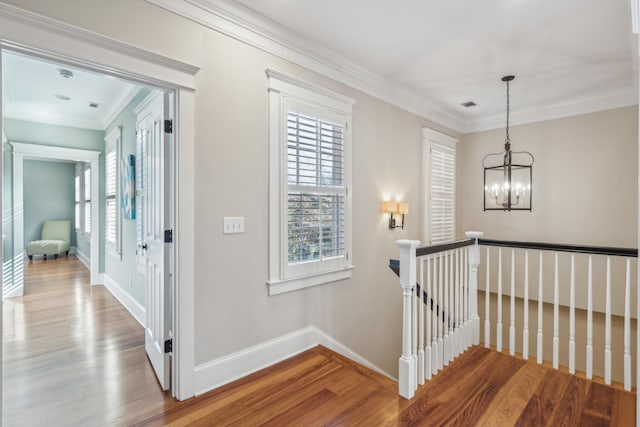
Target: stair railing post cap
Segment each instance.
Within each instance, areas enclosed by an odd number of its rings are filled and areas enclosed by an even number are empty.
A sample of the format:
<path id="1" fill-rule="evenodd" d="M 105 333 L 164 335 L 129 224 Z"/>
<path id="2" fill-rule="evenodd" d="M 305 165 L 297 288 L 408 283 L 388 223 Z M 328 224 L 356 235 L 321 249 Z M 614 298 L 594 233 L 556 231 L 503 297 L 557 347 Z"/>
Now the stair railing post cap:
<path id="1" fill-rule="evenodd" d="M 477 231 L 467 231 L 465 234 L 468 238 L 473 239 L 477 239 L 483 236 L 483 232 Z"/>

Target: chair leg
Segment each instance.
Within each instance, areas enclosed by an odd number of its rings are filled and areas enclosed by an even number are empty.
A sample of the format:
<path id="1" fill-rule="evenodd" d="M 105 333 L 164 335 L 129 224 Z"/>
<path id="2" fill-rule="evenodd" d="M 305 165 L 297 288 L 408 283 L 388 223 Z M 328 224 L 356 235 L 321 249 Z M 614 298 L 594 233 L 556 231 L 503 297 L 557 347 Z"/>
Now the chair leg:
<path id="1" fill-rule="evenodd" d="M 69 251 L 68 249 L 65 253 L 65 256 L 68 256 L 69 255 Z"/>
<path id="2" fill-rule="evenodd" d="M 45 254 L 44 253 L 43 259 L 46 260 L 47 259 L 47 255 Z"/>
<path id="3" fill-rule="evenodd" d="M 58 254 L 55 254 L 54 257 L 54 259 L 58 259 Z"/>
<path id="4" fill-rule="evenodd" d="M 28 259 L 31 260 L 33 260 L 33 255 L 28 255 Z"/>

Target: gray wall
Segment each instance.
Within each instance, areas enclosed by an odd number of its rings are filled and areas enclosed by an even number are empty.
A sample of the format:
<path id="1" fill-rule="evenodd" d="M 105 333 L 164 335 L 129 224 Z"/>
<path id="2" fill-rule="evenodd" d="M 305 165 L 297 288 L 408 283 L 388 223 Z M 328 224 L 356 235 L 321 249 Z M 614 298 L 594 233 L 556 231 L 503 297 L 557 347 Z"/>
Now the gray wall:
<path id="1" fill-rule="evenodd" d="M 107 252 L 105 256 L 105 274 L 118 283 L 123 290 L 129 294 L 145 308 L 145 275 L 139 269 L 136 256 L 137 243 L 136 238 L 136 220 L 122 219 L 122 212 L 118 203 L 118 214 L 121 218 L 122 236 L 122 258 L 118 259 Z M 109 133 L 115 127 L 122 126 L 122 147 L 121 158 L 126 159 L 129 154 L 136 155 L 136 117 L 132 110 L 151 92 L 147 89 L 143 89 L 131 102 L 114 120 L 107 128 L 105 134 Z"/>
<path id="2" fill-rule="evenodd" d="M 100 131 L 45 124 L 13 119 L 3 119 L 3 129 L 9 142 L 18 142 L 39 145 L 45 145 L 90 150 L 104 152 L 104 132 Z M 13 180 L 12 155 L 10 146 L 5 148 L 3 162 L 3 203 L 7 206 L 12 205 L 12 192 Z M 7 237 L 3 244 L 3 262 L 13 258 L 13 235 L 10 231 L 14 225 L 10 218 L 3 218 L 5 233 Z M 75 246 L 88 257 L 90 256 L 90 243 L 82 238 L 78 239 L 74 236 L 75 240 Z M 100 174 L 104 175 L 104 156 L 100 158 Z M 71 196 L 73 200 L 74 185 L 73 180 L 70 185 Z M 25 222 L 30 214 L 25 208 Z M 25 242 L 29 242 L 29 237 L 25 234 Z M 24 180 L 28 179 L 27 173 L 25 169 Z M 25 187 L 25 204 L 28 196 Z M 73 209 L 69 218 L 74 218 Z M 99 197 L 103 198 L 103 188 Z M 75 228 L 71 233 L 75 236 Z"/>
<path id="3" fill-rule="evenodd" d="M 70 163 L 30 160 L 24 160 L 24 243 L 40 239 L 43 223 L 47 220 L 70 220 L 74 229 L 74 187 L 75 165 Z M 71 246 L 76 246 L 76 235 L 72 232 L 71 239 Z"/>

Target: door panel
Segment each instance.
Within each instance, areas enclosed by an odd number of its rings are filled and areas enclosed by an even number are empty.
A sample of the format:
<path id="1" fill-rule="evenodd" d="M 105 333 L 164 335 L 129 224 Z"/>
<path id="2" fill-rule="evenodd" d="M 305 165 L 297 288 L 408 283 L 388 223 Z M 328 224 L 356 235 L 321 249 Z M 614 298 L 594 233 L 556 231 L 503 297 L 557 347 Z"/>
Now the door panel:
<path id="1" fill-rule="evenodd" d="M 146 264 L 146 308 L 147 320 L 145 330 L 145 348 L 162 388 L 166 390 L 170 388 L 170 353 L 165 351 L 165 341 L 169 339 L 169 293 L 168 266 L 169 243 L 164 243 L 164 230 L 168 229 L 167 203 L 168 199 L 168 150 L 171 135 L 164 132 L 164 122 L 166 118 L 165 95 L 158 93 L 138 114 L 138 130 L 144 156 L 140 162 L 142 170 L 141 177 L 144 183 L 140 200 L 143 204 L 140 214 L 142 225 L 141 248 L 142 261 Z"/>

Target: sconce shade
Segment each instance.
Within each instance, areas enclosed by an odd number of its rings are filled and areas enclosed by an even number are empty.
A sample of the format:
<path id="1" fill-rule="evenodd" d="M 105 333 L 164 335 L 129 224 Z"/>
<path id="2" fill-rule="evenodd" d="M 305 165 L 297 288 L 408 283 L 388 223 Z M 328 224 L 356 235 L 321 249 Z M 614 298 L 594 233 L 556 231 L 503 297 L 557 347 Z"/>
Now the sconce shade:
<path id="1" fill-rule="evenodd" d="M 382 212 L 387 213 L 392 213 L 390 214 L 396 213 L 398 204 L 394 202 L 383 202 L 381 208 Z"/>
<path id="2" fill-rule="evenodd" d="M 398 206 L 397 213 L 400 214 L 408 214 L 409 210 L 409 204 L 407 203 L 399 203 Z"/>

